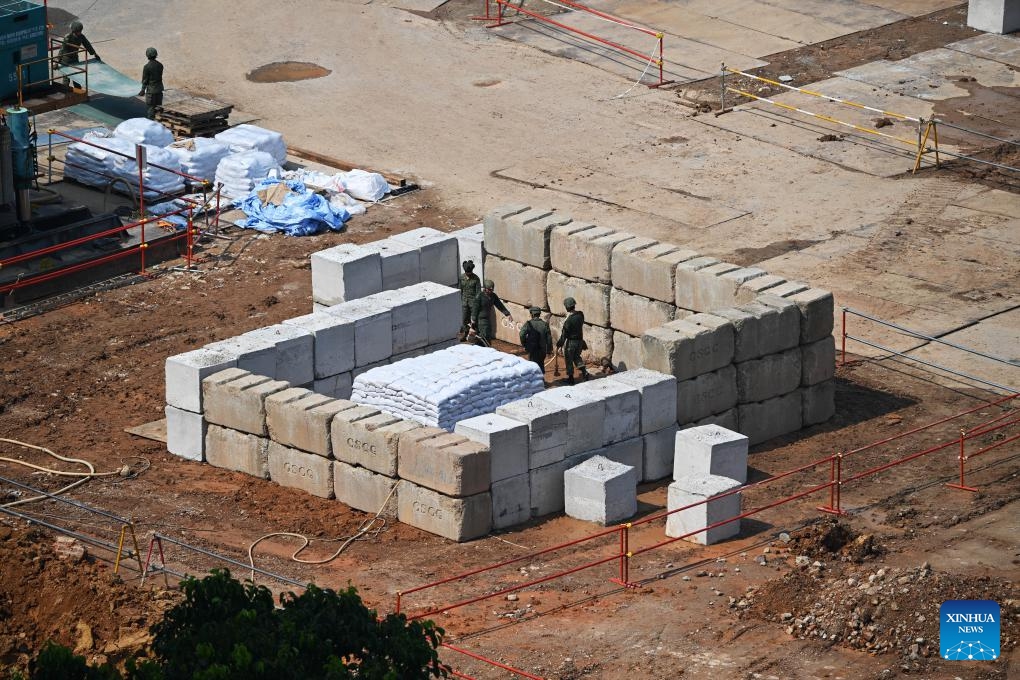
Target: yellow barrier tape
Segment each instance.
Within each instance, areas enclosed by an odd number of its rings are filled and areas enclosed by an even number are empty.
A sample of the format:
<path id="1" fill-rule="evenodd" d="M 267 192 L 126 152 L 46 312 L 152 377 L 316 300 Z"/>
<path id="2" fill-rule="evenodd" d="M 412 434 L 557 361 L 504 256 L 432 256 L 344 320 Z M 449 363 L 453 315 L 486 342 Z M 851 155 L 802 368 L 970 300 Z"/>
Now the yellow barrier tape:
<path id="1" fill-rule="evenodd" d="M 747 97 L 772 104 L 778 107 L 803 114 L 860 131 L 897 141 L 911 146 L 917 149 L 918 145 L 917 140 L 908 140 L 884 133 L 872 128 L 867 128 L 843 121 L 827 116 L 808 111 L 767 98 L 754 95 L 734 88 L 726 87 L 726 90 Z"/>
<path id="2" fill-rule="evenodd" d="M 724 71 L 764 82 L 790 90 L 825 99 L 831 102 L 845 105 L 856 108 L 874 112 L 904 120 L 920 123 L 921 119 L 868 106 L 860 103 L 842 99 L 811 90 L 788 85 L 784 83 L 770 79 L 729 68 L 724 67 Z"/>

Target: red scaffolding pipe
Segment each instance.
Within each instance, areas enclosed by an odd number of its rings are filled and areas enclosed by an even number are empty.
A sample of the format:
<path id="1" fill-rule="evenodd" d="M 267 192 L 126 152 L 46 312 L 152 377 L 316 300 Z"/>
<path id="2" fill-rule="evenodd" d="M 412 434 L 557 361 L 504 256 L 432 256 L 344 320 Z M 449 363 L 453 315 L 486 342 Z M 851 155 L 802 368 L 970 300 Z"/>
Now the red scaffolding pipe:
<path id="1" fill-rule="evenodd" d="M 519 676 L 532 680 L 545 680 L 539 676 L 536 676 L 515 668 L 488 658 L 454 646 L 443 641 L 442 646 L 456 652 L 501 669 L 506 670 Z M 458 674 L 454 671 L 457 677 L 469 677 L 464 675 Z"/>

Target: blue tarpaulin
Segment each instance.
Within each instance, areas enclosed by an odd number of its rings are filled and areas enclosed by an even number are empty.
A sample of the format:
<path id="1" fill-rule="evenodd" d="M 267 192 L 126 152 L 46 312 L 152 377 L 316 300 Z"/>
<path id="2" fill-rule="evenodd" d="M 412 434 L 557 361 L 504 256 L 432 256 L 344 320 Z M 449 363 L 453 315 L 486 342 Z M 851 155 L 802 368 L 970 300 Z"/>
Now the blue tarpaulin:
<path id="1" fill-rule="evenodd" d="M 300 181 L 268 178 L 257 183 L 247 197 L 236 204 L 248 217 L 234 223 L 239 226 L 269 233 L 281 232 L 293 236 L 313 235 L 328 229 L 332 231 L 342 231 L 350 216 L 347 210 L 332 206 L 325 197 L 310 190 Z"/>

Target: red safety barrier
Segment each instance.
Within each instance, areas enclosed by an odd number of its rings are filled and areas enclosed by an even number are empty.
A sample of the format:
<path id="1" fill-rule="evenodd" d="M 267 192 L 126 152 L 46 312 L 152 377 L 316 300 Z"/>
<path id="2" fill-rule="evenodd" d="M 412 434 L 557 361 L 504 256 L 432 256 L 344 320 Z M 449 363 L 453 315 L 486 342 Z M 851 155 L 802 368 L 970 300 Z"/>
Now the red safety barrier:
<path id="1" fill-rule="evenodd" d="M 564 24 L 539 13 L 524 9 L 522 4 L 514 4 L 508 0 L 485 0 L 485 16 L 471 17 L 477 20 L 496 21 L 487 28 L 500 27 L 514 22 L 505 21 L 505 10 L 510 10 L 583 37 L 587 39 L 612 48 L 647 62 L 649 66 L 656 65 L 658 69 L 658 82 L 647 86 L 651 88 L 658 88 L 673 82 L 664 79 L 664 52 L 663 45 L 664 33 L 633 23 L 612 15 L 569 0 L 558 0 L 558 4 L 591 14 L 655 38 L 657 43 L 658 56 L 646 54 L 612 41 Z M 496 15 L 492 15 L 490 6 L 494 2 L 498 7 Z"/>
<path id="2" fill-rule="evenodd" d="M 532 680 L 545 680 L 542 678 L 488 658 L 468 651 L 443 642 L 441 646 L 445 648 L 500 669 L 505 670 L 518 676 Z M 455 677 L 466 678 L 471 678 L 454 670 L 453 673 Z"/>

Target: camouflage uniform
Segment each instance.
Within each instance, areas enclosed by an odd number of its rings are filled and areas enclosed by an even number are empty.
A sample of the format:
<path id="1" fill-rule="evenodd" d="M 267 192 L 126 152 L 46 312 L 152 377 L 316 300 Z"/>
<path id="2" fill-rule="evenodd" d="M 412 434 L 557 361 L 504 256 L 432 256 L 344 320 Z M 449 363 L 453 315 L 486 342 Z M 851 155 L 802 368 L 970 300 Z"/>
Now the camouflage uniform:
<path id="1" fill-rule="evenodd" d="M 459 288 L 461 293 L 462 313 L 462 325 L 460 331 L 462 338 L 466 336 L 468 328 L 472 321 L 472 310 L 474 301 L 481 292 L 481 283 L 478 276 L 471 271 L 466 271 L 460 276 L 459 283 Z"/>
<path id="2" fill-rule="evenodd" d="M 560 337 L 557 343 L 557 348 L 563 348 L 563 352 L 567 379 L 570 384 L 574 383 L 573 373 L 576 366 L 585 380 L 589 379 L 589 374 L 581 357 L 581 352 L 586 346 L 583 339 L 583 326 L 584 320 L 583 313 L 573 310 L 574 304 L 572 298 L 567 298 L 565 305 L 568 310 L 568 314 L 562 326 Z"/>
<path id="3" fill-rule="evenodd" d="M 157 54 L 155 48 L 148 48 L 146 54 L 148 61 L 144 67 L 142 72 L 141 89 L 138 96 L 144 95 L 147 108 L 147 118 L 154 120 L 157 109 L 162 106 L 164 87 L 162 78 L 164 67 L 156 58 Z"/>
<path id="4" fill-rule="evenodd" d="M 536 363 L 544 374 L 545 368 L 545 359 L 552 350 L 553 344 L 549 325 L 538 316 L 541 311 L 533 306 L 531 310 L 532 317 L 523 325 L 519 335 L 521 343 L 528 350 L 528 359 Z M 529 325 L 538 336 L 539 342 L 531 347 L 525 346 L 525 338 Z"/>
<path id="5" fill-rule="evenodd" d="M 512 318 L 511 314 L 502 301 L 492 290 L 491 281 L 485 280 L 486 287 L 476 297 L 473 304 L 471 320 L 479 335 L 488 344 L 495 336 L 495 318 L 494 307 L 506 316 Z"/>

